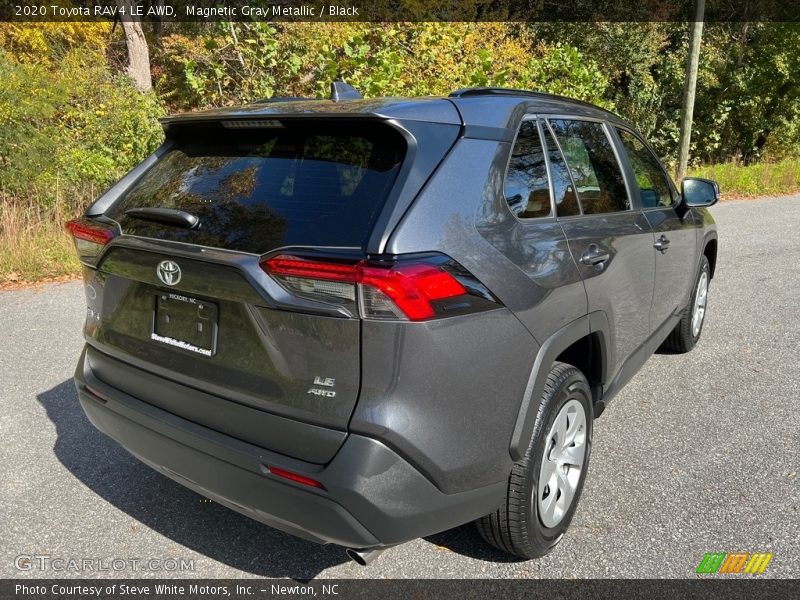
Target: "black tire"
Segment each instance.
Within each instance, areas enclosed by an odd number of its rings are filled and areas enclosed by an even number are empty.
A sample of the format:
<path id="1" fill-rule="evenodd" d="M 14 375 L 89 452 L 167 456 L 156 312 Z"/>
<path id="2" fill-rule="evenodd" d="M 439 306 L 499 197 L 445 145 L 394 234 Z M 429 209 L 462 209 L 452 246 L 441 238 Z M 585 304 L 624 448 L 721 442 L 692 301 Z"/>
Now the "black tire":
<path id="1" fill-rule="evenodd" d="M 508 553 L 527 559 L 542 557 L 554 548 L 562 538 L 569 525 L 580 498 L 588 467 L 591 450 L 592 423 L 593 419 L 591 393 L 585 376 L 574 366 L 563 363 L 555 363 L 549 373 L 536 418 L 532 438 L 523 459 L 514 464 L 509 479 L 505 502 L 496 511 L 475 521 L 482 537 L 490 544 Z M 573 399 L 578 400 L 584 409 L 585 435 L 583 465 L 571 503 L 557 524 L 552 527 L 546 527 L 541 520 L 536 493 L 546 445 L 551 442 L 548 438 L 556 418 L 563 407 Z"/>
<path id="2" fill-rule="evenodd" d="M 707 309 L 707 294 L 704 309 L 704 315 L 696 335 L 693 331 L 693 311 L 698 292 L 698 288 L 701 278 L 706 277 L 707 286 L 710 282 L 710 267 L 708 259 L 704 255 L 701 260 L 700 268 L 696 279 L 693 286 L 693 290 L 688 303 L 683 312 L 680 320 L 676 326 L 662 344 L 661 348 L 672 352 L 681 353 L 685 353 L 691 351 L 700 339 Z"/>

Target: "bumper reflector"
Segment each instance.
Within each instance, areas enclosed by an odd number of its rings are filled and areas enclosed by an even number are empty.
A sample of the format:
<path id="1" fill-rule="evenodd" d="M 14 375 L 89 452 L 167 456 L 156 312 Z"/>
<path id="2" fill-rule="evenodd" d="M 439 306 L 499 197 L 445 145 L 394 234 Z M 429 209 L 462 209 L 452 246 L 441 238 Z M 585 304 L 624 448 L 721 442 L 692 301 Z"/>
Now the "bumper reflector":
<path id="1" fill-rule="evenodd" d="M 325 490 L 324 486 L 320 482 L 305 476 L 301 475 L 273 466 L 267 466 L 267 469 L 270 474 L 304 485 L 315 488 Z"/>

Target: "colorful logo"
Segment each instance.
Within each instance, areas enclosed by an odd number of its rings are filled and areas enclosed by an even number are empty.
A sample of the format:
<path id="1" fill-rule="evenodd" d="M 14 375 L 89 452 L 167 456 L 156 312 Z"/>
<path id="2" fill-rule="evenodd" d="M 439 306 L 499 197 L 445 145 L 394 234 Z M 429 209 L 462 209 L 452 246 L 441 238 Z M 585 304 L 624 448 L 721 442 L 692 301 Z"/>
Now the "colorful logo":
<path id="1" fill-rule="evenodd" d="M 769 563 L 773 557 L 773 553 L 749 553 L 745 552 L 731 553 L 718 552 L 716 553 L 706 553 L 696 570 L 697 574 L 709 574 L 713 573 L 728 574 L 737 574 L 741 573 L 750 574 L 763 574 Z"/>

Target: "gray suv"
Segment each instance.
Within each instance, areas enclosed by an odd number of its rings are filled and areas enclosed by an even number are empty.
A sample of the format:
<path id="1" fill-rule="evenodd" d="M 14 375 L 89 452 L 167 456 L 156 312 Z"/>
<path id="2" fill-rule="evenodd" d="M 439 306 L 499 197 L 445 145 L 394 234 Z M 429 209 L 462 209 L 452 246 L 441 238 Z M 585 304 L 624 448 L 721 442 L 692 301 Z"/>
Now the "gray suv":
<path id="1" fill-rule="evenodd" d="M 165 118 L 165 144 L 94 203 L 82 218 L 68 223 L 84 268 L 87 309 L 85 347 L 74 375 L 81 403 L 92 424 L 164 475 L 227 507 L 307 540 L 344 545 L 352 559 L 365 564 L 387 547 L 475 520 L 486 541 L 525 559 L 542 556 L 560 541 L 576 509 L 589 464 L 593 420 L 655 350 L 690 351 L 701 335 L 717 254 L 717 231 L 707 208 L 718 199 L 718 187 L 708 180 L 685 179 L 679 192 L 645 140 L 625 120 L 592 105 L 552 95 L 505 89 L 463 89 L 445 98 L 364 98 L 338 81 L 329 100 L 284 99 Z"/>

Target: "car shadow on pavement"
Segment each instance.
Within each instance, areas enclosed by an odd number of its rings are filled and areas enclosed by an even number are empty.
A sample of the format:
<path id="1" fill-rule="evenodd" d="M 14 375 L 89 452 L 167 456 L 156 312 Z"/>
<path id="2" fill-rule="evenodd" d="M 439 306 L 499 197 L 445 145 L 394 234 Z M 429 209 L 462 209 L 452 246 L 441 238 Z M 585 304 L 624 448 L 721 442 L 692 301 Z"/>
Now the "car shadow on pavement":
<path id="1" fill-rule="evenodd" d="M 487 562 L 502 563 L 524 562 L 524 559 L 510 555 L 491 546 L 481 537 L 473 522 L 452 529 L 423 538 L 425 541 L 453 552 L 470 558 Z"/>
<path id="2" fill-rule="evenodd" d="M 73 381 L 69 379 L 37 397 L 56 427 L 57 435 L 54 451 L 57 458 L 75 477 L 102 498 L 146 527 L 189 549 L 230 567 L 262 577 L 287 577 L 303 581 L 311 579 L 325 569 L 347 561 L 343 548 L 336 546 L 320 546 L 273 529 L 208 500 L 176 483 L 141 463 L 115 442 L 94 428 L 85 415 L 79 403 Z M 195 563 L 195 574 L 204 577 L 202 559 Z M 133 525 L 128 533 L 132 536 L 143 535 Z M 175 552 L 171 549 L 168 557 L 175 558 Z M 168 558 L 154 554 L 153 558 Z"/>

